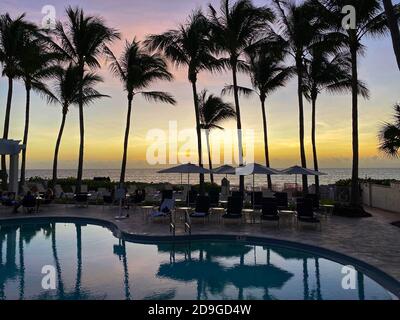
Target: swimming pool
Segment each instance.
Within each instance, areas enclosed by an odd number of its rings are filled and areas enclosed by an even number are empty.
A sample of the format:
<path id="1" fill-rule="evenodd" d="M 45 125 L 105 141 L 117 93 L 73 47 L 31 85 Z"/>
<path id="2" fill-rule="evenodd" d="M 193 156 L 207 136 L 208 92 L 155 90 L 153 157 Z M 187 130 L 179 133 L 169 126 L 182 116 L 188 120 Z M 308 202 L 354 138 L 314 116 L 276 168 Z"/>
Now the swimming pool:
<path id="1" fill-rule="evenodd" d="M 108 228 L 79 221 L 61 222 L 45 220 L 38 222 L 0 223 L 0 300 L 31 299 L 47 300 L 52 299 L 130 299 L 134 300 L 153 299 L 199 299 L 203 300 L 230 299 L 248 300 L 291 299 L 299 300 L 348 299 L 356 300 L 391 299 L 396 297 L 362 271 L 366 268 L 343 269 L 343 265 L 326 258 L 324 254 L 307 250 L 270 243 L 254 243 L 243 241 L 197 240 L 174 243 L 168 242 L 141 243 L 129 242 L 116 238 Z M 42 284 L 45 277 L 49 281 L 55 280 L 51 289 Z"/>

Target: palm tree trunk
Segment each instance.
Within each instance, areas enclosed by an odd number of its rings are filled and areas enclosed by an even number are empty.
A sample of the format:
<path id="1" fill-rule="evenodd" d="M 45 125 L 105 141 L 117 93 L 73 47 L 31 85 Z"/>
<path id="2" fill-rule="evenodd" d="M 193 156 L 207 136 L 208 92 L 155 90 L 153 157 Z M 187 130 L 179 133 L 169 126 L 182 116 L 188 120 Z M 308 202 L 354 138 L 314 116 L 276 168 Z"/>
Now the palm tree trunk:
<path id="1" fill-rule="evenodd" d="M 240 106 L 238 90 L 237 75 L 237 61 L 231 61 L 232 73 L 233 78 L 234 94 L 235 105 L 237 118 L 238 149 L 239 155 L 239 165 L 243 167 L 243 155 L 242 134 L 242 126 L 241 119 Z M 244 176 L 240 176 L 240 191 L 243 195 L 244 191 Z"/>
<path id="2" fill-rule="evenodd" d="M 61 141 L 65 125 L 67 113 L 67 112 L 64 107 L 61 124 L 58 135 L 56 143 L 54 156 L 53 165 L 53 177 L 52 179 L 53 183 L 53 187 L 56 183 L 58 178 L 57 177 L 58 161 L 58 157 Z"/>
<path id="3" fill-rule="evenodd" d="M 19 188 L 21 192 L 23 186 L 25 183 L 26 158 L 28 140 L 29 128 L 30 106 L 30 94 L 31 88 L 29 84 L 27 84 L 26 87 L 26 101 L 25 120 L 25 124 L 23 140 L 23 144 L 25 147 L 22 151 L 21 171 L 20 176 L 20 184 Z"/>
<path id="4" fill-rule="evenodd" d="M 395 54 L 399 70 L 400 70 L 400 32 L 399 27 L 393 5 L 391 0 L 383 0 L 385 10 L 389 28 L 391 33 L 392 41 Z"/>
<path id="5" fill-rule="evenodd" d="M 298 76 L 298 90 L 299 112 L 299 128 L 300 148 L 301 164 L 303 168 L 307 168 L 307 164 L 305 151 L 304 138 L 305 134 L 304 133 L 304 113 L 303 90 L 303 66 L 302 59 L 298 57 L 296 64 Z M 303 193 L 306 194 L 308 193 L 308 179 L 306 175 L 302 175 L 302 183 Z"/>
<path id="6" fill-rule="evenodd" d="M 64 285 L 62 279 L 62 273 L 61 266 L 57 251 L 56 238 L 56 223 L 52 223 L 51 226 L 52 233 L 51 236 L 52 249 L 54 262 L 55 262 L 56 270 L 57 274 L 58 286 L 57 291 L 58 289 L 58 298 L 62 300 L 63 298 L 64 300 Z"/>
<path id="7" fill-rule="evenodd" d="M 202 146 L 201 127 L 200 122 L 199 105 L 198 96 L 197 92 L 196 81 L 192 81 L 192 86 L 194 101 L 195 110 L 196 118 L 196 127 L 198 144 L 198 148 L 199 166 L 203 168 L 202 153 Z M 205 191 L 204 184 L 205 177 L 204 179 L 204 174 L 200 174 L 200 195 L 204 195 Z"/>
<path id="8" fill-rule="evenodd" d="M 81 225 L 76 225 L 77 245 L 77 270 L 75 288 L 75 296 L 78 300 L 79 299 L 81 292 L 82 271 L 82 238 Z"/>
<path id="9" fill-rule="evenodd" d="M 314 165 L 314 169 L 315 171 L 319 171 L 318 158 L 317 154 L 316 137 L 316 103 L 317 99 L 316 97 L 312 99 L 312 134 L 311 132 L 312 140 L 313 155 Z M 319 181 L 319 177 L 315 175 L 315 192 L 318 196 L 320 194 Z"/>
<path id="10" fill-rule="evenodd" d="M 206 129 L 206 134 L 207 146 L 208 158 L 209 162 L 210 178 L 211 183 L 214 184 L 214 176 L 212 172 L 213 168 L 212 163 L 211 151 L 210 140 L 210 129 Z"/>
<path id="11" fill-rule="evenodd" d="M 3 139 L 8 139 L 9 127 L 11 108 L 12 99 L 13 91 L 13 79 L 10 77 L 8 77 L 8 93 L 6 107 L 5 118 L 3 135 Z M 8 178 L 7 180 L 6 155 L 2 155 L 1 158 L 2 183 L 2 189 L 5 190 L 7 189 L 7 184 Z"/>
<path id="12" fill-rule="evenodd" d="M 127 162 L 127 157 L 129 140 L 130 126 L 131 119 L 132 103 L 133 97 L 129 97 L 128 100 L 128 109 L 126 126 L 124 142 L 124 147 L 122 163 L 121 172 L 120 182 L 121 186 L 125 183 L 126 168 Z"/>
<path id="13" fill-rule="evenodd" d="M 76 191 L 77 193 L 81 192 L 82 179 L 83 175 L 83 171 L 84 149 L 84 121 L 83 98 L 83 86 L 84 68 L 84 64 L 81 63 L 80 78 L 78 98 L 79 117 L 80 131 L 80 143 L 79 152 L 78 167 L 76 187 Z"/>
<path id="14" fill-rule="evenodd" d="M 269 148 L 268 141 L 268 133 L 267 118 L 265 106 L 265 98 L 261 96 L 261 102 L 263 121 L 264 139 L 265 159 L 266 163 L 266 167 L 270 168 Z M 268 185 L 268 189 L 272 191 L 272 183 L 271 174 L 267 176 Z"/>
<path id="15" fill-rule="evenodd" d="M 356 45 L 352 45 L 350 49 L 351 53 L 352 67 L 352 141 L 353 157 L 352 172 L 351 195 L 351 200 L 350 202 L 352 206 L 359 206 L 359 186 L 358 182 L 359 176 L 359 149 L 358 126 L 358 80 L 357 57 L 357 50 Z"/>

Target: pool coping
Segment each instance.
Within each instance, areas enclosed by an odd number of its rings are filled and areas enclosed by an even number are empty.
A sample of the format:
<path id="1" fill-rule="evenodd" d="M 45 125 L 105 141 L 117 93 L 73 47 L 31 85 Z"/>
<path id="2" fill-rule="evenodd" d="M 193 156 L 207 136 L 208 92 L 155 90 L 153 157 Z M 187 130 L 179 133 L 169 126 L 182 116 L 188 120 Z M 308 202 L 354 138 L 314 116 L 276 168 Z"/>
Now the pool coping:
<path id="1" fill-rule="evenodd" d="M 396 298 L 400 300 L 400 282 L 392 276 L 376 267 L 361 260 L 339 252 L 324 247 L 286 240 L 267 237 L 227 234 L 200 234 L 168 236 L 166 235 L 152 235 L 148 234 L 144 235 L 129 233 L 123 230 L 115 223 L 107 219 L 88 217 L 79 217 L 71 215 L 72 216 L 62 216 L 58 217 L 52 216 L 41 216 L 4 218 L 0 219 L 0 225 L 14 224 L 19 223 L 39 223 L 43 222 L 66 223 L 75 223 L 79 221 L 83 224 L 90 224 L 104 227 L 110 230 L 116 238 L 122 239 L 131 242 L 146 244 L 150 244 L 156 242 L 163 242 L 168 243 L 198 241 L 203 240 L 226 241 L 236 241 L 248 244 L 268 244 L 286 248 L 294 248 L 298 250 L 315 252 L 322 257 L 344 265 L 354 266 L 389 292 Z"/>

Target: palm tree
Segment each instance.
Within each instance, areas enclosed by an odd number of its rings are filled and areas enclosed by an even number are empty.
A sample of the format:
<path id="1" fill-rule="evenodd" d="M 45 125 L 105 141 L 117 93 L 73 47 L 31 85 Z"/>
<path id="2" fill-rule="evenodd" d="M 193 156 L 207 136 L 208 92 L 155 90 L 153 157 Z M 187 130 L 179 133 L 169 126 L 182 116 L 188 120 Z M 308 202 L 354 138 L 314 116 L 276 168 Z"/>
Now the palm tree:
<path id="1" fill-rule="evenodd" d="M 215 44 L 216 53 L 224 53 L 229 56 L 225 59 L 225 65 L 232 70 L 233 86 L 238 135 L 239 166 L 243 166 L 242 126 L 238 88 L 237 73 L 248 70 L 246 64 L 241 58 L 245 50 L 250 44 L 258 39 L 268 27 L 268 22 L 274 21 L 274 16 L 271 10 L 266 7 L 255 7 L 250 0 L 238 0 L 231 6 L 229 0 L 221 0 L 220 16 L 212 5 L 209 5 L 210 12 L 209 16 L 212 33 L 212 39 Z M 240 191 L 244 193 L 244 177 L 240 176 Z"/>
<path id="2" fill-rule="evenodd" d="M 299 128 L 300 150 L 301 163 L 302 167 L 306 168 L 307 164 L 304 141 L 304 109 L 303 92 L 305 72 L 304 62 L 304 58 L 311 46 L 316 42 L 320 41 L 321 33 L 325 26 L 320 19 L 316 19 L 316 13 L 309 0 L 298 5 L 293 0 L 274 0 L 275 6 L 281 18 L 279 24 L 281 35 L 288 45 L 288 50 L 295 62 L 295 68 L 297 75 L 297 89 L 299 109 Z M 308 178 L 304 174 L 302 181 L 303 192 L 308 194 Z"/>
<path id="3" fill-rule="evenodd" d="M 203 168 L 201 130 L 197 86 L 197 80 L 199 72 L 207 70 L 210 71 L 216 71 L 221 70 L 222 65 L 212 54 L 213 45 L 209 36 L 209 25 L 205 16 L 199 10 L 193 12 L 189 18 L 186 24 L 181 24 L 177 29 L 171 30 L 159 35 L 150 35 L 145 42 L 146 46 L 152 50 L 161 50 L 170 61 L 177 67 L 185 66 L 188 70 L 188 79 L 192 86 L 194 104 L 196 121 L 196 129 L 197 133 L 199 166 Z M 200 193 L 204 195 L 204 174 L 200 174 Z"/>
<path id="4" fill-rule="evenodd" d="M 207 90 L 203 90 L 199 96 L 199 111 L 200 115 L 201 127 L 205 131 L 206 135 L 207 148 L 209 164 L 210 176 L 211 183 L 214 183 L 214 177 L 212 172 L 213 168 L 211 155 L 210 138 L 210 130 L 217 129 L 224 130 L 220 125 L 221 122 L 235 117 L 236 115 L 232 105 L 224 102 L 221 98 L 208 93 Z"/>
<path id="5" fill-rule="evenodd" d="M 87 68 L 93 70 L 101 67 L 98 59 L 102 56 L 104 47 L 119 37 L 119 33 L 114 29 L 107 27 L 102 18 L 96 16 L 86 15 L 83 10 L 77 7 L 75 8 L 70 7 L 66 8 L 67 18 L 65 25 L 61 22 L 57 22 L 54 32 L 57 40 L 52 42 L 52 46 L 55 51 L 61 53 L 66 60 L 76 65 L 79 71 L 78 80 L 79 87 L 78 94 L 79 122 L 80 126 L 80 142 L 76 191 L 80 193 L 83 173 L 84 147 L 84 136 L 85 132 L 84 123 L 84 96 L 83 79 Z"/>
<path id="6" fill-rule="evenodd" d="M 305 97 L 311 102 L 312 108 L 312 121 L 311 132 L 314 166 L 314 170 L 319 172 L 316 137 L 316 112 L 317 98 L 321 92 L 326 91 L 333 93 L 339 93 L 351 91 L 351 63 L 349 55 L 341 52 L 335 53 L 332 48 L 328 48 L 322 43 L 313 47 L 305 64 L 305 77 L 304 81 Z M 364 83 L 359 80 L 359 94 L 367 99 L 369 96 L 369 92 Z M 319 177 L 315 175 L 315 193 L 319 195 Z"/>
<path id="7" fill-rule="evenodd" d="M 270 168 L 270 162 L 268 138 L 268 134 L 267 115 L 265 102 L 268 97 L 279 88 L 284 87 L 293 74 L 294 68 L 286 66 L 283 62 L 284 56 L 284 48 L 283 43 L 279 43 L 272 40 L 272 42 L 264 41 L 261 44 L 251 48 L 250 47 L 247 53 L 248 57 L 249 73 L 251 78 L 253 89 L 238 86 L 239 92 L 247 96 L 254 93 L 260 98 L 263 122 L 264 144 L 266 166 Z M 272 190 L 272 180 L 270 174 L 267 176 L 268 188 Z M 227 86 L 223 92 L 232 91 L 234 86 Z"/>
<path id="8" fill-rule="evenodd" d="M 60 68 L 59 69 L 55 76 L 55 82 L 56 82 L 54 90 L 57 102 L 62 106 L 62 118 L 55 148 L 53 164 L 53 173 L 52 177 L 53 185 L 55 185 L 57 181 L 58 160 L 58 156 L 67 116 L 70 105 L 78 105 L 79 101 L 79 71 L 77 67 L 72 64 L 70 64 L 66 69 Z M 95 74 L 89 72 L 84 75 L 83 82 L 83 105 L 87 105 L 94 102 L 95 100 L 110 96 L 101 94 L 93 88 L 95 84 L 103 81 L 102 78 Z"/>
<path id="9" fill-rule="evenodd" d="M 391 157 L 398 158 L 400 155 L 399 151 L 400 149 L 400 104 L 396 104 L 394 107 L 395 112 L 394 117 L 394 123 L 384 123 L 380 131 L 379 136 L 380 146 L 379 144 L 379 149 L 386 154 Z"/>
<path id="10" fill-rule="evenodd" d="M 30 104 L 31 92 L 32 90 L 47 98 L 49 102 L 53 101 L 56 99 L 44 82 L 54 76 L 58 68 L 55 64 L 58 56 L 52 52 L 46 50 L 45 45 L 41 39 L 35 39 L 27 38 L 24 42 L 22 49 L 18 54 L 17 69 L 18 76 L 23 80 L 25 86 L 26 94 L 25 124 L 23 140 L 23 144 L 25 147 L 22 151 L 22 158 L 20 178 L 20 191 L 25 182 L 26 158 L 28 141 L 30 110 Z"/>
<path id="11" fill-rule="evenodd" d="M 399 70 L 400 70 L 400 34 L 399 25 L 400 9 L 400 5 L 393 6 L 392 1 L 390 0 L 383 0 L 384 7 L 392 39 L 392 42 L 397 62 Z"/>
<path id="12" fill-rule="evenodd" d="M 3 67 L 2 75 L 8 77 L 8 92 L 6 105 L 4 126 L 3 135 L 3 139 L 8 139 L 10 118 L 13 92 L 13 81 L 17 75 L 17 61 L 19 53 L 22 51 L 24 39 L 37 32 L 36 26 L 30 23 L 25 20 L 25 14 L 21 15 L 15 19 L 12 19 L 9 14 L 0 15 L 0 62 Z M 7 184 L 7 178 L 6 159 L 3 154 L 1 157 L 2 184 L 2 188 L 6 190 Z"/>
<path id="13" fill-rule="evenodd" d="M 353 206 L 359 206 L 359 197 L 360 199 L 358 179 L 359 181 L 359 147 L 358 124 L 358 56 L 365 51 L 362 42 L 365 36 L 380 36 L 385 35 L 388 30 L 386 15 L 382 10 L 382 5 L 380 0 L 365 0 L 361 1 L 353 0 L 323 0 L 322 2 L 329 11 L 330 16 L 325 16 L 326 19 L 331 22 L 336 31 L 340 31 L 344 39 L 344 43 L 349 52 L 351 57 L 352 79 L 352 140 L 353 158 L 352 173 L 351 196 L 350 204 Z M 342 8 L 346 5 L 352 5 L 355 9 L 356 13 L 356 28 L 352 28 L 344 29 L 342 25 Z"/>
<path id="14" fill-rule="evenodd" d="M 121 171 L 120 183 L 122 186 L 125 182 L 130 127 L 132 108 L 132 103 L 134 96 L 141 95 L 146 99 L 151 101 L 167 103 L 175 105 L 176 101 L 169 93 L 157 91 L 143 91 L 155 81 L 160 80 L 172 81 L 173 77 L 169 71 L 166 63 L 162 57 L 156 53 L 150 54 L 147 50 L 143 49 L 140 42 L 135 39 L 131 42 L 126 42 L 125 49 L 120 59 L 117 59 L 110 49 L 106 47 L 106 55 L 111 62 L 110 69 L 115 76 L 120 79 L 123 84 L 125 90 L 128 94 L 128 109 L 124 143 L 124 147 Z"/>

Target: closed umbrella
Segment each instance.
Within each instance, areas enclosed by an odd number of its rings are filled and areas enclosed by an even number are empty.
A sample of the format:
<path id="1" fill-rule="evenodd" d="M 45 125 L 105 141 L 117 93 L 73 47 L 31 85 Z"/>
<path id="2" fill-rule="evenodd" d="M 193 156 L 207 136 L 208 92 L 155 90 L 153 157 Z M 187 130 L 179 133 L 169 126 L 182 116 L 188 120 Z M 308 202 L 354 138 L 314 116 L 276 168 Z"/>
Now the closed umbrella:
<path id="1" fill-rule="evenodd" d="M 181 174 L 181 181 L 183 173 L 188 175 L 188 182 L 187 184 L 189 188 L 190 184 L 190 174 L 206 174 L 210 173 L 210 171 L 206 169 L 190 163 L 186 164 L 184 164 L 174 167 L 162 170 L 157 173 L 164 174 L 171 174 L 176 173 Z"/>

